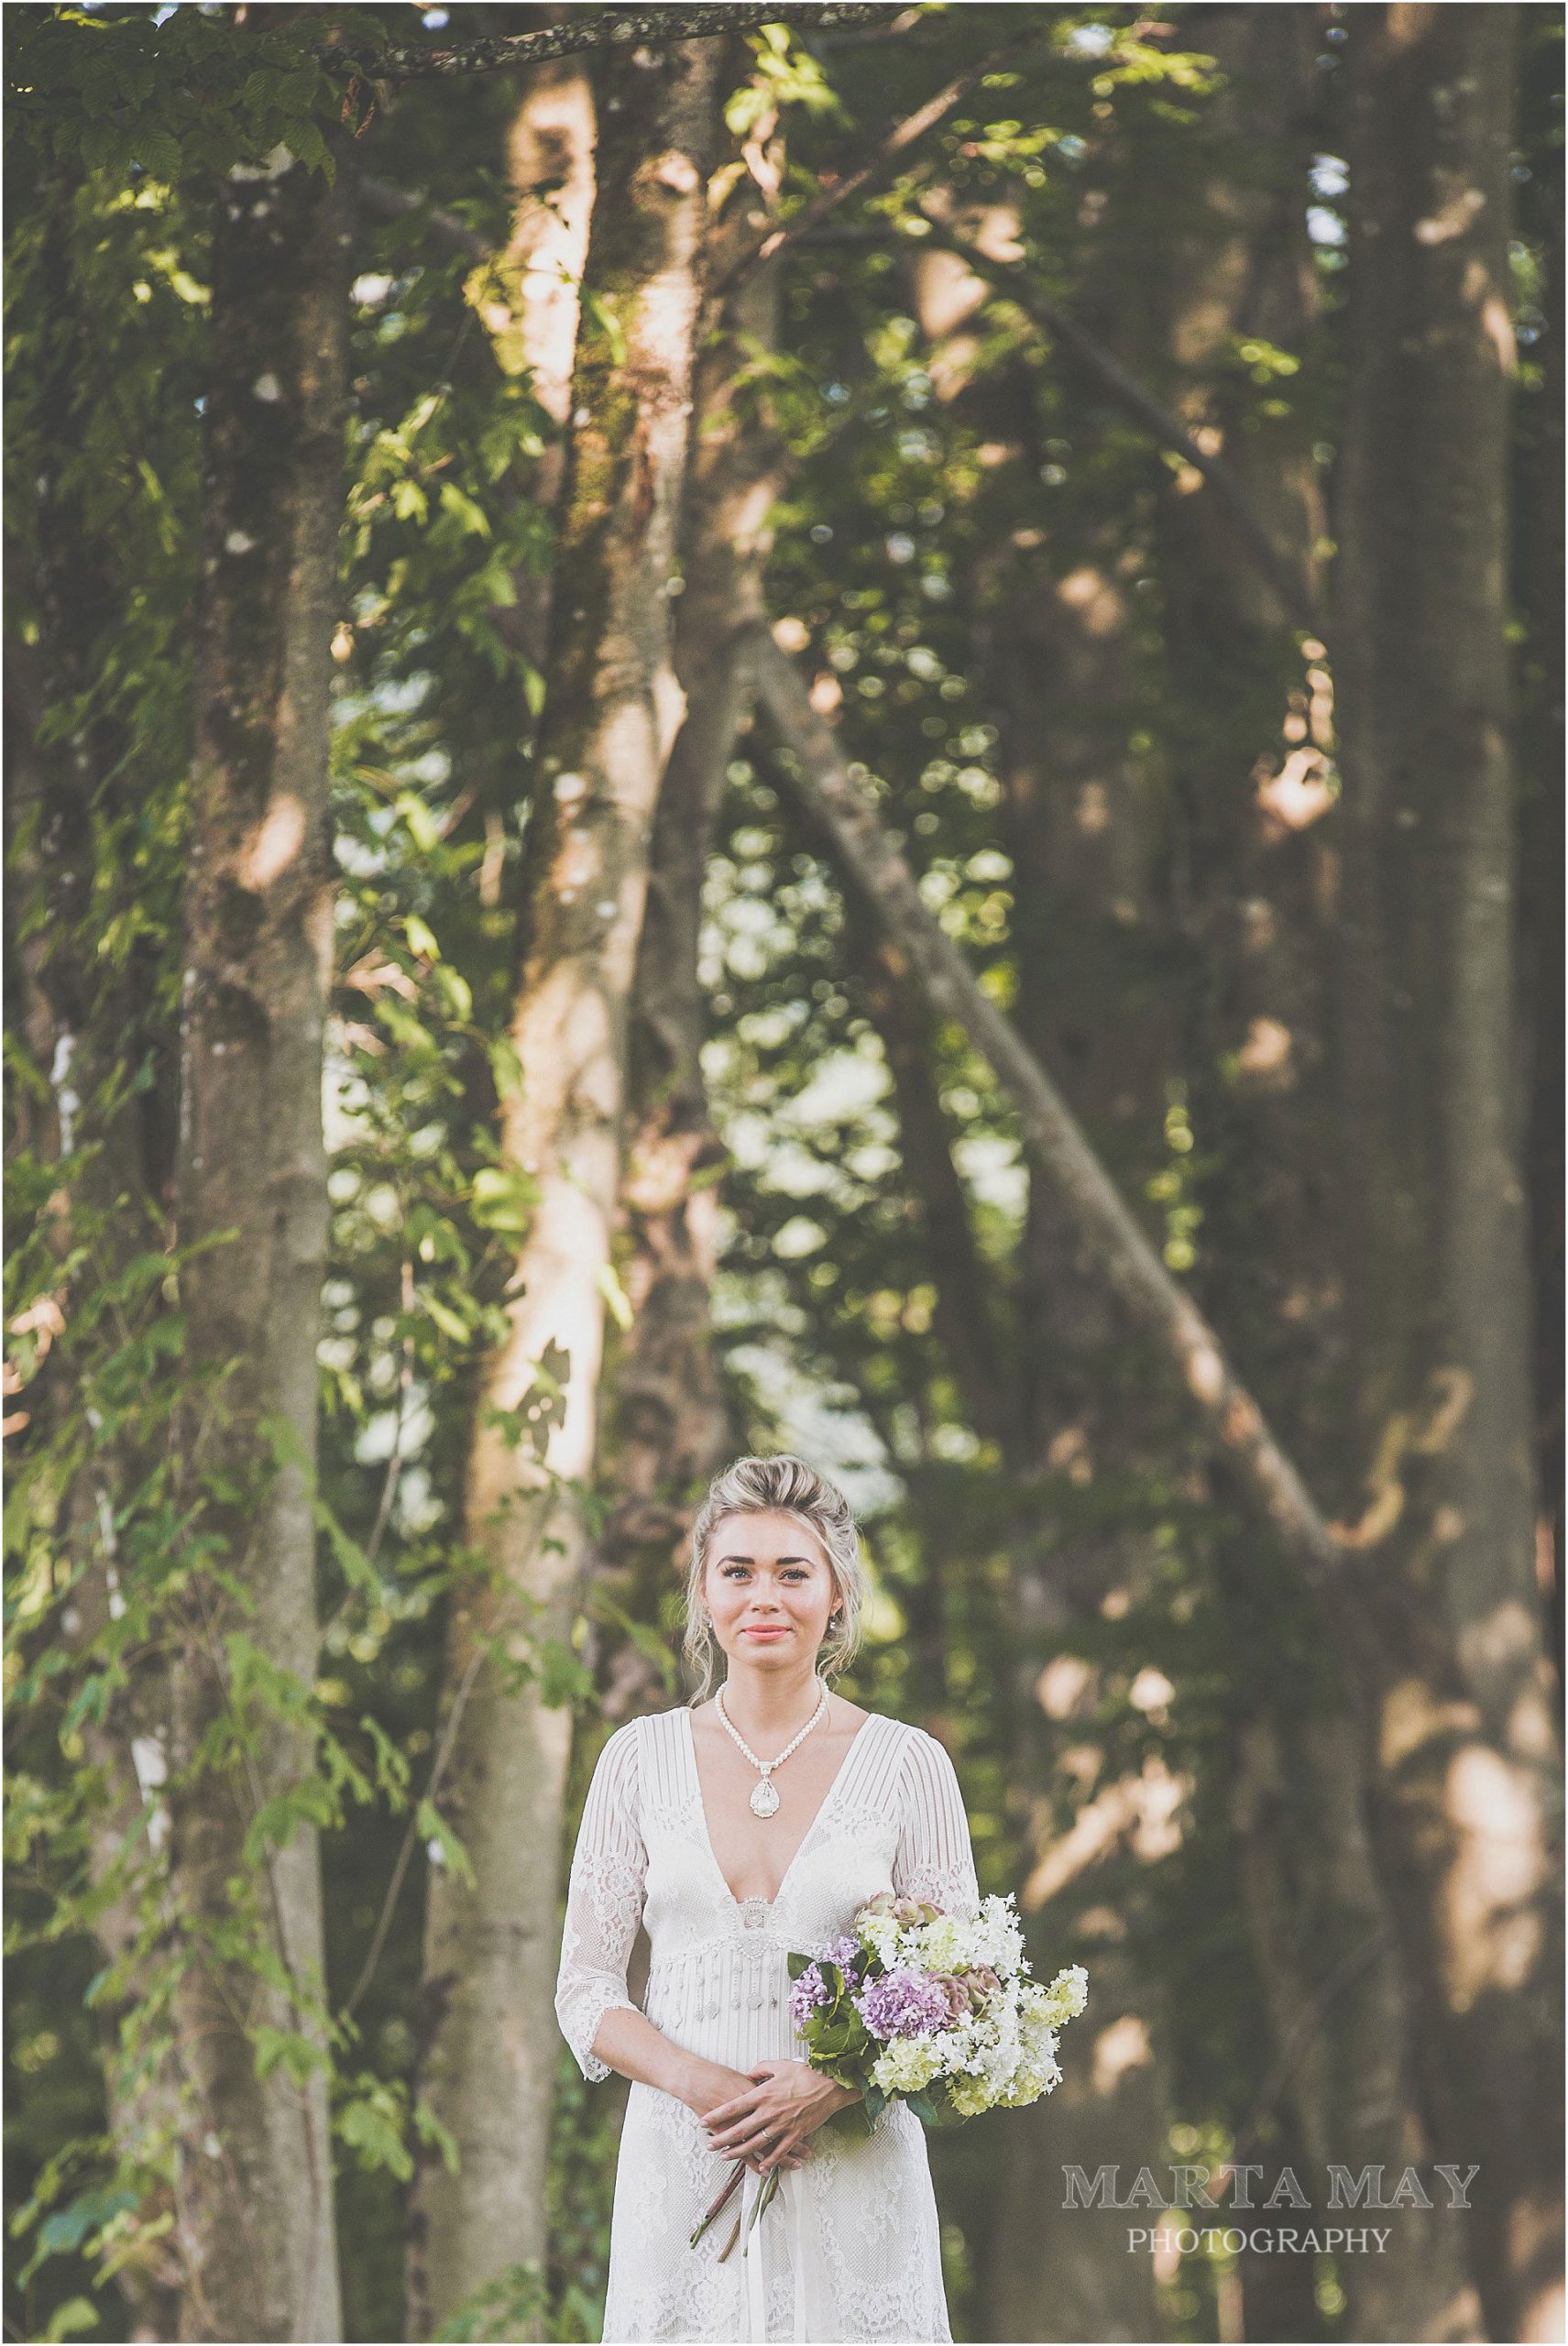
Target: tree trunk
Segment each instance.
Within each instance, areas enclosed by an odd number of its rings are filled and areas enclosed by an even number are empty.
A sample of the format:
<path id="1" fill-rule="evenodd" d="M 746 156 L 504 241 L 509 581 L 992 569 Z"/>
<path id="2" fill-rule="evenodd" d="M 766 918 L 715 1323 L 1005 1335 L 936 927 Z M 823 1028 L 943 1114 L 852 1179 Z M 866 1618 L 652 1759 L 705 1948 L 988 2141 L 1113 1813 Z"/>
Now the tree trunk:
<path id="1" fill-rule="evenodd" d="M 179 1233 L 182 1245 L 213 1241 L 181 1273 L 191 1381 L 177 1464 L 203 1550 L 184 1590 L 185 1641 L 173 1664 L 170 1889 L 188 1940 L 175 2019 L 192 2111 L 180 2150 L 177 2204 L 187 2279 L 181 2335 L 200 2340 L 332 2340 L 341 2328 L 322 2019 L 323 1946 L 317 1831 L 297 1812 L 256 1862 L 244 1847 L 256 1814 L 312 1771 L 310 1736 L 236 1683 L 235 1639 L 306 1691 L 315 1679 L 316 1348 L 328 1211 L 321 1109 L 323 1019 L 333 957 L 333 882 L 328 826 L 329 645 L 337 606 L 337 537 L 343 494 L 347 279 L 337 196 L 282 149 L 267 168 L 232 172 L 218 192 L 204 484 L 203 562 L 183 994 Z M 282 2060 L 258 2079 L 257 2030 L 265 2024 L 317 2046 L 303 2080 Z M 284 1993 L 233 1947 L 237 1922 L 292 1982 Z"/>
<path id="2" fill-rule="evenodd" d="M 509 181 L 516 200 L 511 236 L 498 268 L 507 299 L 486 312 L 505 365 L 527 368 L 531 389 L 556 429 L 533 468 L 531 488 L 535 505 L 551 513 L 559 511 L 566 470 L 580 293 L 594 203 L 594 96 L 589 72 L 581 60 L 565 60 L 532 68 L 507 141 Z M 503 630 L 536 668 L 543 669 L 548 641 L 553 569 L 514 572 L 517 604 L 499 616 Z"/>
<path id="3" fill-rule="evenodd" d="M 410 2254 L 413 2335 L 429 2336 L 477 2289 L 543 2253 L 545 2154 L 557 2039 L 551 2008 L 557 1957 L 557 1847 L 572 1715 L 532 1673 L 567 1629 L 584 1548 L 583 1495 L 594 1464 L 605 1296 L 620 1175 L 630 1000 L 660 778 L 682 708 L 671 662 L 669 587 L 685 465 L 707 173 L 715 136 L 721 49 L 708 44 L 612 53 L 599 82 L 598 181 L 573 401 L 576 415 L 532 817 L 524 967 L 512 1031 L 523 1087 L 503 1113 L 501 1160 L 534 1185 L 534 1206 L 510 1287 L 509 1335 L 485 1365 L 467 1473 L 466 1538 L 485 1566 L 454 1593 L 442 1709 L 454 1738 L 442 1803 L 476 1870 L 474 1885 L 433 1869 L 425 1933 L 422 2092 L 459 2146 L 460 2174 L 427 2158 L 415 2179 Z M 500 1654 L 532 1671 L 521 1694 L 501 1683 Z"/>
<path id="4" fill-rule="evenodd" d="M 1533 237 L 1541 261 L 1541 326 L 1532 350 L 1538 379 L 1517 436 L 1515 573 L 1523 638 L 1519 652 L 1520 869 L 1519 904 L 1529 1069 L 1528 1167 L 1531 1228 L 1531 1285 L 1535 1299 L 1535 1401 L 1540 1511 L 1538 1568 L 1549 1602 L 1548 1650 L 1559 1674 L 1559 1725 L 1564 1627 L 1564 1292 L 1565 1287 L 1564 1000 L 1561 971 L 1563 923 L 1564 824 L 1564 264 L 1563 151 L 1557 126 L 1563 87 L 1563 57 L 1557 25 L 1536 8 L 1524 22 L 1519 49 L 1520 147 L 1534 181 Z"/>
<path id="5" fill-rule="evenodd" d="M 1560 2334 L 1562 2253 L 1560 1796 L 1557 1741 L 1537 1589 L 1513 925 L 1515 803 L 1509 749 L 1505 473 L 1512 354 L 1508 303 L 1509 137 L 1514 10 L 1459 4 L 1358 9 L 1349 39 L 1351 362 L 1343 445 L 1336 634 L 1345 824 L 1340 1056 L 1343 1084 L 1343 1200 L 1362 1485 L 1351 1535 L 1358 1579 L 1378 1613 L 1376 1814 L 1409 1968 L 1419 1990 L 1426 2105 L 1444 2158 L 1477 2164 L 1470 2257 L 1493 2336 L 1529 2341 Z"/>
<path id="6" fill-rule="evenodd" d="M 1194 1291 L 1244 1353 L 1315 1486 L 1332 1488 L 1342 1446 L 1338 1398 L 1343 1326 L 1332 1203 L 1338 1178 L 1329 1059 L 1334 838 L 1326 773 L 1330 730 L 1320 646 L 1300 659 L 1287 631 L 1290 614 L 1258 584 L 1208 488 L 1179 475 L 1161 499 L 1159 532 L 1181 885 L 1191 1119 L 1203 1165 Z M 1258 1603 L 1250 1535 L 1226 1529 L 1221 1507 L 1215 1559 L 1234 1641 L 1234 1824 L 1245 1913 L 1291 2132 L 1326 2189 L 1325 2160 L 1384 2165 L 1391 2175 L 1435 2157 L 1414 2077 L 1415 2014 L 1367 1833 L 1358 1686 L 1299 1666 L 1311 1618 L 1288 1587 Z M 1318 291 L 1302 198 L 1320 133 L 1317 12 L 1288 6 L 1203 10 L 1192 32 L 1227 77 L 1205 118 L 1204 176 L 1169 239 L 1153 244 L 1150 313 L 1186 426 L 1223 448 L 1305 603 L 1318 602 L 1317 548 L 1326 531 L 1310 438 L 1296 386 L 1310 369 Z M 1466 2272 L 1463 2218 L 1442 2203 L 1399 2212 L 1384 2254 L 1341 2262 L 1346 2333 L 1364 2339 L 1476 2337 L 1482 2316 Z M 1233 367 L 1235 347 L 1268 345 L 1303 369 L 1277 378 L 1266 400 Z"/>
<path id="7" fill-rule="evenodd" d="M 1147 1591 L 1155 1554 L 1141 1524 L 1107 1520 L 1090 1495 L 1108 1479 L 1135 1486 L 1158 1453 L 1169 1412 L 1150 1385 L 1125 1302 L 1106 1284 L 1045 1158 L 1030 1148 L 1028 1204 L 1019 1264 L 1019 1322 L 1033 1336 L 1013 1365 L 1021 1402 L 1013 1463 L 1042 1493 L 1025 1534 L 1014 1538 L 1014 1603 L 1025 1654 L 1012 1688 L 1012 1793 L 1025 1840 L 1025 1906 L 1038 1939 L 1037 1970 L 1081 1960 L 1093 1982 L 1089 2028 L 1063 2040 L 1061 2088 L 1012 2121 L 989 2304 L 998 2337 L 1064 2341 L 1151 2337 L 1161 2324 L 1152 2260 L 1126 2253 L 1125 2215 L 1061 2208 L 1067 2166 L 1136 2173 L 1164 2139 L 1172 2115 L 1169 2049 L 1161 1984 L 1124 1942 L 1148 1943 L 1138 1920 L 1140 1871 L 1173 1845 L 1146 1828 L 1138 1778 L 1118 1780 L 1096 1727 L 1106 1700 L 1102 1672 L 1073 1652 L 1109 1606 Z M 988 698 L 997 724 L 1005 841 L 1012 858 L 1018 984 L 1013 1014 L 1025 1047 L 1071 1085 L 1075 1111 L 1122 1184 L 1137 1192 L 1157 1168 L 1176 1036 L 1168 994 L 1146 975 L 1161 944 L 1153 879 L 1154 815 L 1132 754 L 1130 608 L 1118 547 L 1077 541 L 1070 558 L 1051 543 L 1009 548 L 988 567 L 982 639 Z M 1098 1802 L 1124 1796 L 1124 1820 L 1081 1869 L 1058 1867 L 1091 1792 Z M 1050 1660 L 1065 1648 L 1080 1678 L 1069 1701 Z M 1085 1784 L 1085 1755 L 1099 1745 L 1100 1772 Z M 1025 477 L 1045 453 L 1025 442 Z"/>
<path id="8" fill-rule="evenodd" d="M 711 322 L 696 378 L 693 437 L 683 526 L 683 589 L 675 608 L 674 660 L 686 709 L 662 784 L 634 992 L 624 1211 L 627 1244 L 625 1283 L 633 1318 L 607 1370 L 607 1519 L 595 1549 L 595 1576 L 635 1622 L 656 1623 L 660 1596 L 682 1582 L 685 1543 L 707 1480 L 722 1464 L 734 1436 L 712 1345 L 711 1295 L 718 1248 L 718 1178 L 727 1155 L 711 1121 L 700 1056 L 709 1020 L 697 967 L 704 886 L 744 700 L 740 639 L 762 615 L 762 574 L 771 543 L 770 517 L 787 460 L 769 418 L 752 411 L 755 350 L 777 344 L 777 268 L 764 262 L 745 272 Z M 659 1670 L 632 1639 L 604 1639 L 605 1711 L 614 1719 L 663 1697 Z M 715 231 L 714 269 L 729 246 L 753 236 L 760 216 L 743 193 Z"/>

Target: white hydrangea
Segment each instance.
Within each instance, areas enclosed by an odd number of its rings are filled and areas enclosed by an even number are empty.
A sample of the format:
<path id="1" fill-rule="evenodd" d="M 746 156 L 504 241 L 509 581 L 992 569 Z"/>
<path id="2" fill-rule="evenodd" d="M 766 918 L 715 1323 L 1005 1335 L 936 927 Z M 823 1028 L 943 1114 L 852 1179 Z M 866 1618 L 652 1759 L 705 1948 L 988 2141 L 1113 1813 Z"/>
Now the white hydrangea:
<path id="1" fill-rule="evenodd" d="M 928 2084 L 942 2071 L 944 2058 L 939 2038 L 912 2036 L 894 2039 L 886 2045 L 872 2067 L 872 2082 L 885 2093 L 915 2093 Z"/>
<path id="2" fill-rule="evenodd" d="M 896 1968 L 901 1953 L 901 1928 L 890 1914 L 871 1913 L 861 1915 L 857 1924 L 857 1934 L 862 1946 L 878 1958 L 887 1970 Z"/>
<path id="3" fill-rule="evenodd" d="M 942 1973 L 952 1973 L 973 1966 L 972 1925 L 961 1917 L 945 1916 L 933 1923 L 914 1927 L 906 1934 L 914 1961 L 923 1968 Z"/>

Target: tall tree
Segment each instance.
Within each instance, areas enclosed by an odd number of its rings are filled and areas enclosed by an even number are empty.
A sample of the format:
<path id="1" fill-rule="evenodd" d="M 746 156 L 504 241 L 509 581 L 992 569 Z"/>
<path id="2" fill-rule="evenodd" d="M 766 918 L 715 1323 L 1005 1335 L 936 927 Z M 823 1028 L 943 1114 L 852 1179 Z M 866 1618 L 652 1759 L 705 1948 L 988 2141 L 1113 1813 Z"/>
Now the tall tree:
<path id="1" fill-rule="evenodd" d="M 1084 1253 L 1046 1168 L 1026 1150 L 1027 1196 L 1014 1275 L 1017 1321 L 1003 1408 L 991 1414 L 1008 1471 L 1029 1494 L 1008 1543 L 1019 1655 L 1007 1689 L 1010 1803 L 1018 1825 L 1032 1930 L 1049 1935 L 1053 1960 L 1084 1960 L 1096 1985 L 1092 2029 L 1064 2046 L 1062 2087 L 1012 2125 L 984 2265 L 986 2325 L 1002 2338 L 1141 2335 L 1157 2322 L 1151 2266 L 1108 2252 L 1109 2215 L 1063 2211 L 1049 2181 L 1068 2165 L 1135 2168 L 1168 2121 L 1170 2077 L 1158 1983 L 1126 1950 L 1130 1924 L 1144 1900 L 1145 1855 L 1170 1846 L 1145 1829 L 1141 1784 L 1101 1741 L 1092 1785 L 1101 1814 L 1119 1817 L 1081 1858 L 1070 1854 L 1107 1674 L 1077 1654 L 1102 1611 L 1145 1584 L 1153 1552 L 1142 1523 L 1109 1513 L 1097 1493 L 1111 1479 L 1131 1483 L 1160 1440 L 1133 1362 L 1123 1310 Z M 1015 352 L 984 370 L 973 334 L 992 290 L 956 253 L 936 249 L 916 259 L 916 301 L 933 342 L 932 378 L 985 445 L 990 485 L 979 499 L 972 595 L 975 658 L 1002 795 L 997 828 L 1009 861 L 1017 978 L 1013 1016 L 1025 1046 L 1069 1090 L 1075 1109 L 1122 1178 L 1157 1168 L 1174 1027 L 1166 996 L 1144 979 L 1158 952 L 1151 796 L 1129 744 L 1135 728 L 1129 553 L 1139 527 L 1134 498 L 1112 522 L 1039 485 L 1048 438 L 1072 431 L 1074 382 Z M 1019 251 L 1016 205 L 976 197 L 964 207 L 939 194 L 927 205 L 977 248 L 1003 260 Z M 959 1288 L 956 1309 L 981 1337 L 972 1295 Z"/>
<path id="2" fill-rule="evenodd" d="M 235 167 L 217 191 L 184 971 L 178 1222 L 181 1243 L 203 1248 L 181 1274 L 191 1395 L 176 1458 L 192 1539 L 171 1693 L 170 1891 L 185 1943 L 175 2012 L 192 2112 L 180 2151 L 177 2201 L 186 2275 L 181 2335 L 209 2340 L 321 2340 L 340 2334 L 325 2070 L 321 2058 L 323 1962 L 319 1854 L 312 1803 L 290 1798 L 314 1761 L 305 1711 L 316 1672 L 315 1517 L 317 1344 L 328 1211 L 321 1101 L 324 1012 L 333 960 L 333 872 L 328 827 L 329 650 L 336 615 L 345 396 L 346 271 L 338 194 L 283 146 L 265 166 Z M 278 2032 L 279 2057 L 258 2076 L 258 2024 Z"/>
<path id="3" fill-rule="evenodd" d="M 705 885 L 744 701 L 743 635 L 763 614 L 762 576 L 785 456 L 756 377 L 778 341 L 777 264 L 755 263 L 706 305 L 694 390 L 693 437 L 684 505 L 674 653 L 686 711 L 667 762 L 653 832 L 647 908 L 640 943 L 631 1026 L 627 1157 L 622 1205 L 627 1241 L 625 1281 L 632 1319 L 607 1364 L 607 1518 L 595 1548 L 595 1575 L 635 1621 L 657 1622 L 660 1598 L 679 1581 L 682 1549 L 705 1482 L 719 1466 L 733 1434 L 713 1343 L 712 1288 L 719 1253 L 718 1180 L 725 1152 L 713 1125 L 700 1056 L 711 1019 L 698 969 Z M 764 122 L 752 124 L 728 173 L 733 187 L 711 228 L 711 275 L 722 279 L 728 253 L 753 247 L 783 161 Z M 606 1708 L 618 1716 L 663 1684 L 647 1654 L 625 1639 L 610 1640 Z"/>
<path id="4" fill-rule="evenodd" d="M 1419 1993 L 1424 2096 L 1445 2157 L 1477 2163 L 1470 2254 L 1492 2334 L 1526 2340 L 1555 2334 L 1562 2272 L 1560 1800 L 1557 1738 L 1536 1577 L 1514 920 L 1515 863 L 1508 641 L 1507 453 L 1513 355 L 1508 275 L 1513 8 L 1395 5 L 1356 11 L 1349 38 L 1350 301 L 1335 625 L 1345 821 L 1339 1048 L 1343 1087 L 1344 1212 L 1360 1478 L 1348 1534 L 1358 1582 L 1376 1617 L 1376 1811 L 1409 1969 Z"/>
<path id="5" fill-rule="evenodd" d="M 1321 645 L 1299 652 L 1281 598 L 1255 581 L 1208 488 L 1184 469 L 1159 500 L 1169 765 L 1179 852 L 1190 1102 L 1201 1151 L 1196 1288 L 1255 1369 L 1266 1406 L 1286 1422 L 1315 1486 L 1330 1488 L 1340 1442 L 1337 1372 L 1343 1299 L 1334 1247 L 1335 1140 L 1329 1062 L 1333 835 L 1326 762 L 1332 741 Z M 1225 1524 L 1223 1489 L 1216 1551 L 1221 1617 L 1233 1638 L 1230 1700 L 1237 1885 L 1299 2168 L 1326 2198 L 1328 2159 L 1401 2169 L 1436 2155 L 1415 2087 L 1415 2011 L 1365 1827 L 1366 1773 L 1356 1729 L 1357 1689 L 1335 1671 L 1302 1668 L 1315 1626 L 1299 1591 L 1257 1576 L 1252 1539 Z M 1326 525 L 1313 446 L 1321 427 L 1312 362 L 1319 346 L 1319 280 L 1306 218 L 1310 165 L 1322 136 L 1319 22 L 1310 8 L 1195 10 L 1183 33 L 1213 58 L 1223 77 L 1190 155 L 1191 197 L 1172 234 L 1150 236 L 1146 311 L 1187 428 L 1225 453 L 1304 605 L 1317 607 Z M 1348 2260 L 1343 2276 L 1348 2327 L 1364 2337 L 1472 2335 L 1480 2312 L 1466 2270 L 1462 2220 L 1444 2203 L 1409 2212 L 1378 2258 Z M 1281 2259 L 1247 2275 L 1248 2324 Z M 1333 2023 L 1302 2043 L 1302 2017 L 1332 1995 Z"/>
<path id="6" fill-rule="evenodd" d="M 460 2173 L 427 2159 L 416 2179 L 410 2280 L 416 2335 L 430 2335 L 475 2291 L 543 2252 L 545 2158 L 556 2046 L 553 2018 L 559 1833 L 571 1718 L 543 1675 L 546 1647 L 565 1638 L 584 1546 L 586 1486 L 595 1461 L 600 1357 L 620 1161 L 629 1009 L 660 778 L 682 710 L 671 654 L 670 583 L 685 463 L 709 165 L 716 143 L 721 48 L 698 42 L 661 51 L 614 50 L 597 89 L 601 132 L 573 399 L 575 427 L 553 604 L 551 653 L 530 824 L 522 975 L 510 1031 L 521 1082 L 502 1115 L 501 1160 L 532 1189 L 532 1210 L 510 1289 L 508 1338 L 484 1364 L 466 1479 L 466 1533 L 484 1567 L 454 1591 L 442 1711 L 451 1749 L 442 1803 L 473 1865 L 472 1880 L 443 1869 L 433 1875 L 425 1935 L 423 2092 L 459 2149 Z M 531 1671 L 521 1692 L 508 1684 L 501 1657 Z"/>

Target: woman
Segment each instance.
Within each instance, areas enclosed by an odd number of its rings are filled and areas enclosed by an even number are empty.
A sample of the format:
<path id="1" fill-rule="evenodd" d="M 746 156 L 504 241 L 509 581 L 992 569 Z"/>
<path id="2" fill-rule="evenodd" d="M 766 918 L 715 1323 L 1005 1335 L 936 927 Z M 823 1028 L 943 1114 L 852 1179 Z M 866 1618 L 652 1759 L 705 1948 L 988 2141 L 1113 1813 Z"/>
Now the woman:
<path id="1" fill-rule="evenodd" d="M 863 1594 L 855 1527 L 842 1494 L 796 1456 L 745 1457 L 714 1480 L 693 1529 L 685 1646 L 702 1683 L 692 1706 L 633 1720 L 609 1738 L 594 1773 L 572 1869 L 556 2004 L 560 2024 L 587 2078 L 620 2072 L 631 2079 L 613 2201 L 606 2341 L 938 2341 L 950 2338 L 941 2274 L 938 2220 L 921 2123 L 902 2103 L 888 2106 L 865 2139 L 823 2124 L 855 2097 L 800 2060 L 788 2008 L 790 1951 L 823 1948 L 847 1930 L 861 1903 L 890 1889 L 972 1914 L 979 1901 L 966 1818 L 951 1760 L 927 1734 L 831 1694 L 824 1683 L 854 1651 Z M 688 2238 L 737 2159 L 744 2159 L 743 2217 L 773 2166 L 784 2173 L 750 2242 L 722 2258 L 734 2203 L 693 2250 Z M 628 1995 L 627 1963 L 641 1923 L 652 1947 L 644 2010 Z M 728 1672 L 710 1701 L 716 1640 Z"/>

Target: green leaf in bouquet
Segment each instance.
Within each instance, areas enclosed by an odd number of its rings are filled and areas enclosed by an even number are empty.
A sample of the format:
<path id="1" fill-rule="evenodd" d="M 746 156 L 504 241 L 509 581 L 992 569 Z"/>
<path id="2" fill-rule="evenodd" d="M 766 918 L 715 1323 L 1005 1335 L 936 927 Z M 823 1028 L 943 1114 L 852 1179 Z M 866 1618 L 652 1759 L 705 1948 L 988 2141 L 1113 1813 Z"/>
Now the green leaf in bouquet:
<path id="1" fill-rule="evenodd" d="M 850 2053 L 859 2055 L 870 2053 L 873 2058 L 880 2047 L 871 2037 L 861 2014 L 852 2003 L 847 2003 L 830 2015 L 828 2023 L 833 2038 L 833 2049 L 836 2054 Z"/>
<path id="2" fill-rule="evenodd" d="M 831 2128 L 849 2139 L 862 2140 L 870 2136 L 873 2130 L 877 2111 L 871 2107 L 869 2098 L 848 2105 L 825 2121 L 823 2131 Z"/>
<path id="3" fill-rule="evenodd" d="M 963 2116 L 953 2108 L 947 2088 L 944 2084 L 930 2091 L 922 2091 L 908 2098 L 910 2107 L 928 2129 L 937 2130 L 949 2129 L 964 2122 Z"/>

